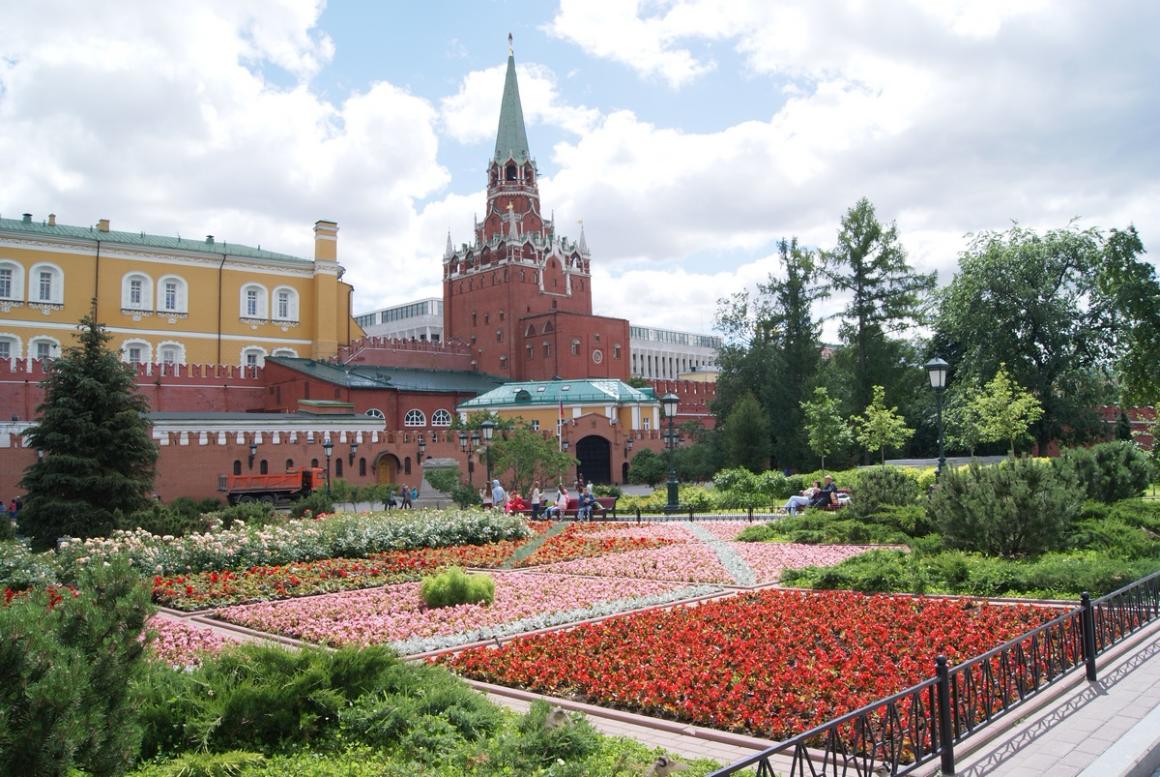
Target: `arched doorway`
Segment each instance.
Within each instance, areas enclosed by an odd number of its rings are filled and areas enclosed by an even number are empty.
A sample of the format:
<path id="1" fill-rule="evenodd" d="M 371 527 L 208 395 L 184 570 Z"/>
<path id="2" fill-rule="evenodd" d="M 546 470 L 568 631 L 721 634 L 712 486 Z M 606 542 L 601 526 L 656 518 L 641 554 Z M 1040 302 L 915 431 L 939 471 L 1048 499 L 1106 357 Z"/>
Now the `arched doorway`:
<path id="1" fill-rule="evenodd" d="M 576 445 L 575 454 L 579 462 L 577 469 L 578 474 L 583 476 L 586 481 L 606 484 L 611 482 L 611 447 L 608 440 L 600 436 L 592 435 L 580 439 Z"/>
<path id="2" fill-rule="evenodd" d="M 384 453 L 377 460 L 375 464 L 376 482 L 381 485 L 386 484 L 391 484 L 396 482 L 399 469 L 399 459 L 392 454 Z"/>

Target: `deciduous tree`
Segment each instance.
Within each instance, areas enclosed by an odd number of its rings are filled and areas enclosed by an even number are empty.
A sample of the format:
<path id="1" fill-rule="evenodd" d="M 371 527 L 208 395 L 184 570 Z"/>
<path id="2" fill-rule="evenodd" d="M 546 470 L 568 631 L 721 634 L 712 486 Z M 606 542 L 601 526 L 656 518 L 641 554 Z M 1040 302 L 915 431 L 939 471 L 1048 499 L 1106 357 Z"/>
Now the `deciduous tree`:
<path id="1" fill-rule="evenodd" d="M 882 465 L 885 465 L 885 452 L 887 448 L 896 448 L 902 446 L 915 433 L 912 428 L 907 427 L 905 420 L 897 411 L 896 407 L 886 407 L 884 387 L 873 385 L 871 402 L 866 408 L 863 415 L 854 419 L 857 441 L 869 451 L 880 451 Z"/>
<path id="2" fill-rule="evenodd" d="M 804 425 L 808 438 L 809 447 L 821 460 L 821 468 L 825 470 L 825 459 L 829 454 L 845 449 L 852 441 L 850 429 L 841 414 L 838 401 L 830 396 L 828 390 L 823 387 L 816 387 L 812 399 L 801 403 L 801 407 L 804 418 Z"/>
<path id="3" fill-rule="evenodd" d="M 998 371 L 982 390 L 969 401 L 969 412 L 976 426 L 978 438 L 982 443 L 1007 441 L 1009 445 L 1009 455 L 1014 457 L 1016 442 L 1026 436 L 1032 424 L 1043 415 L 1042 404 L 1032 394 L 1013 382 L 1006 372 L 1005 364 L 1001 363 Z"/>

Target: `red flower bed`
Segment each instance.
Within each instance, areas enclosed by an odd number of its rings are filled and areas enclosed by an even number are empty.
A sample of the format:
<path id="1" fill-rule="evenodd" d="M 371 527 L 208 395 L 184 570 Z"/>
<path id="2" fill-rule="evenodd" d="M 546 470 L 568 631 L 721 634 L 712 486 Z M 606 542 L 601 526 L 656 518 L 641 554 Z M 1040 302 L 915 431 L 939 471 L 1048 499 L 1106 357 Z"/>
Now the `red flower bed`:
<path id="1" fill-rule="evenodd" d="M 628 551 L 656 548 L 671 544 L 676 541 L 671 539 L 640 536 L 591 537 L 592 533 L 608 531 L 610 526 L 617 527 L 629 526 L 626 524 L 590 524 L 572 523 L 563 532 L 550 538 L 533 553 L 515 564 L 521 568 L 592 557 Z"/>
<path id="2" fill-rule="evenodd" d="M 943 653 L 954 663 L 975 656 L 1058 615 L 1054 610 L 1025 606 L 990 605 L 943 599 L 864 595 L 848 592 L 796 592 L 771 590 L 731 597 L 694 607 L 680 607 L 615 618 L 569 630 L 516 639 L 499 648 L 477 648 L 442 660 L 460 673 L 473 678 L 720 729 L 740 731 L 774 739 L 788 737 L 933 676 L 935 655 Z"/>

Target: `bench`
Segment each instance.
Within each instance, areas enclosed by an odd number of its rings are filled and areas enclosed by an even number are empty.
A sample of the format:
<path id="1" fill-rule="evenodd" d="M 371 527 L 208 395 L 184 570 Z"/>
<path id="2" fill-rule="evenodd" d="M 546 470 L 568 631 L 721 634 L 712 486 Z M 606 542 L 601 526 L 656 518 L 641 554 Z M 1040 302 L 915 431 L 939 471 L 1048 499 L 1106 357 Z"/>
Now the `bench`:
<path id="1" fill-rule="evenodd" d="M 845 507 L 851 497 L 851 491 L 847 488 L 841 488 L 837 490 L 840 500 L 842 496 L 846 496 L 846 501 L 840 501 L 836 504 L 831 503 L 815 509 L 820 509 L 826 511 L 836 511 Z"/>
<path id="2" fill-rule="evenodd" d="M 617 497 L 603 496 L 596 496 L 596 504 L 593 508 L 593 518 L 598 516 L 602 519 L 606 518 L 610 511 L 615 511 Z M 564 518 L 568 517 L 575 518 L 579 510 L 579 499 L 576 497 L 569 497 L 567 509 L 565 511 Z M 518 511 L 521 515 L 531 516 L 531 509 Z M 549 502 L 547 506 L 554 506 L 555 502 Z M 543 515 L 543 509 L 540 514 Z"/>

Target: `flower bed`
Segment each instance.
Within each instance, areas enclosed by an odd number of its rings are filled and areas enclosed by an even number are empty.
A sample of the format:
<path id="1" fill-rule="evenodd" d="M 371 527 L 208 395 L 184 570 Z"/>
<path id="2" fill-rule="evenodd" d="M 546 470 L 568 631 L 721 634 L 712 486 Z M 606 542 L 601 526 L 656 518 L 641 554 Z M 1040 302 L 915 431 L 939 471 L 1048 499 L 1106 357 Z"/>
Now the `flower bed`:
<path id="1" fill-rule="evenodd" d="M 647 530 L 628 531 L 628 524 L 607 526 L 609 525 L 572 523 L 563 532 L 550 538 L 534 552 L 518 562 L 517 566 L 523 568 L 561 562 L 576 559 L 591 558 L 630 551 L 661 547 L 677 541 L 689 541 L 688 534 L 679 540 L 671 538 Z"/>
<path id="2" fill-rule="evenodd" d="M 194 572 L 267 566 L 332 558 L 361 558 L 383 551 L 486 543 L 524 539 L 531 533 L 523 519 L 489 511 L 455 510 L 409 510 L 332 516 L 325 520 L 309 519 L 289 521 L 283 525 L 257 528 L 236 524 L 228 530 L 180 537 L 154 535 L 144 530 L 114 532 L 111 537 L 63 541 L 56 557 L 64 571 L 86 564 L 106 560 L 115 555 L 127 555 L 135 566 L 149 574 L 172 575 Z"/>
<path id="3" fill-rule="evenodd" d="M 748 565 L 752 579 L 740 579 L 739 570 L 726 569 L 718 555 L 707 543 L 690 542 L 651 549 L 626 552 L 553 564 L 542 569 L 553 573 L 665 580 L 713 584 L 762 584 L 776 581 L 784 568 L 831 564 L 867 550 L 864 546 L 820 546 L 773 543 L 721 543 L 739 562 Z"/>
<path id="4" fill-rule="evenodd" d="M 379 588 L 282 602 L 222 608 L 214 616 L 244 626 L 329 645 L 388 643 L 406 655 L 521 632 L 656 603 L 693 597 L 713 590 L 657 581 L 623 580 L 593 580 L 554 575 L 501 572 L 493 574 L 496 582 L 495 599 L 491 606 L 467 605 L 428 609 L 419 597 L 419 583 L 405 583 Z"/>
<path id="5" fill-rule="evenodd" d="M 237 644 L 237 640 L 229 639 L 206 627 L 162 617 L 153 617 L 147 622 L 146 629 L 154 634 L 148 645 L 148 653 L 152 658 L 174 666 L 195 666 L 200 664 L 204 656 L 215 653 L 232 644 Z"/>
<path id="6" fill-rule="evenodd" d="M 648 611 L 560 631 L 523 637 L 497 648 L 475 648 L 440 661 L 471 678 L 702 725 L 776 739 L 788 737 L 930 677 L 939 652 L 956 662 L 983 652 L 1059 614 L 1048 608 L 991 605 L 933 598 L 869 596 L 847 592 L 812 593 L 770 590 L 716 600 L 697 606 Z"/>
<path id="7" fill-rule="evenodd" d="M 523 540 L 474 545 L 395 551 L 373 554 L 367 559 L 331 559 L 274 566 L 258 566 L 238 572 L 227 570 L 171 576 L 154 576 L 153 581 L 153 600 L 159 604 L 187 611 L 237 604 L 266 601 L 353 590 L 418 579 L 423 573 L 452 566 L 498 567 L 522 544 Z"/>

